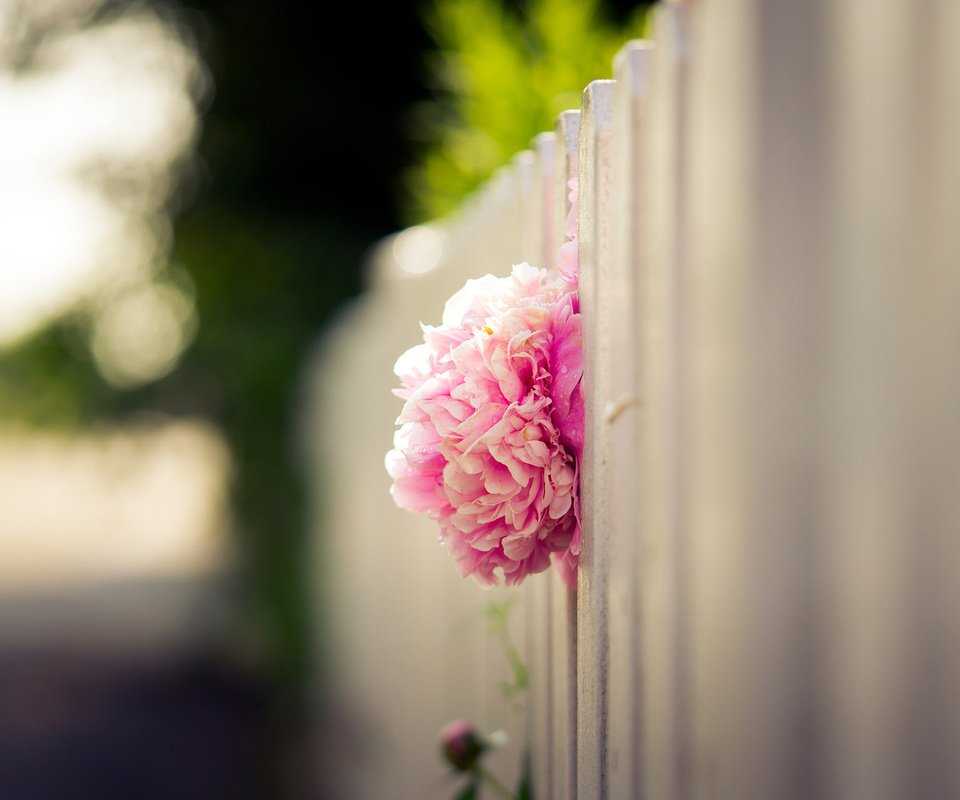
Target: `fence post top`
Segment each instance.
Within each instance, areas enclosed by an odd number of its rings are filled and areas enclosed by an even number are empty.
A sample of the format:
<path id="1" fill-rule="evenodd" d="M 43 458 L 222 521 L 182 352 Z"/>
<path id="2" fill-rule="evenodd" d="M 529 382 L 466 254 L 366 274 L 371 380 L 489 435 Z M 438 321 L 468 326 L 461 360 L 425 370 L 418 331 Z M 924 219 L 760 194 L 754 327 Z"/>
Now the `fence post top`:
<path id="1" fill-rule="evenodd" d="M 645 40 L 633 40 L 624 45 L 617 54 L 614 60 L 614 74 L 617 81 L 625 85 L 631 96 L 639 96 L 645 93 L 648 84 L 651 59 L 655 48 L 652 42 Z"/>
<path id="2" fill-rule="evenodd" d="M 554 132 L 543 132 L 534 137 L 531 144 L 532 149 L 538 154 L 542 155 L 548 153 L 552 154 L 555 146 L 556 136 Z"/>
<path id="3" fill-rule="evenodd" d="M 573 157 L 577 156 L 578 148 L 580 121 L 581 114 L 580 110 L 567 110 L 558 115 L 556 127 L 556 136 L 560 141 L 567 155 Z"/>
<path id="4" fill-rule="evenodd" d="M 582 97 L 582 108 L 584 113 L 590 115 L 592 124 L 595 128 L 600 127 L 605 127 L 611 124 L 613 115 L 613 100 L 616 81 L 609 79 L 591 81 L 584 90 Z"/>

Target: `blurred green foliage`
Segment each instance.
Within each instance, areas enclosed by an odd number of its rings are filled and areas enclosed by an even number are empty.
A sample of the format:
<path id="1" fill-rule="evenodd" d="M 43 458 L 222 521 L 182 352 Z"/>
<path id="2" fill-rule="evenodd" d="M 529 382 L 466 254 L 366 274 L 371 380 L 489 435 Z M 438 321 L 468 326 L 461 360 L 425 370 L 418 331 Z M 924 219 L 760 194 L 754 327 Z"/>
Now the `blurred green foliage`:
<path id="1" fill-rule="evenodd" d="M 438 48 L 428 56 L 428 68 L 433 81 L 434 97 L 415 107 L 411 134 L 426 144 L 419 162 L 408 172 L 409 216 L 412 222 L 442 216 L 456 207 L 460 201 L 517 152 L 528 147 L 535 134 L 553 129 L 555 117 L 564 109 L 579 107 L 581 90 L 589 81 L 610 76 L 612 58 L 626 40 L 643 36 L 647 6 L 637 6 L 617 23 L 604 14 L 599 0 L 532 0 L 522 8 L 507 6 L 500 0 L 439 0 L 425 14 L 425 23 Z"/>

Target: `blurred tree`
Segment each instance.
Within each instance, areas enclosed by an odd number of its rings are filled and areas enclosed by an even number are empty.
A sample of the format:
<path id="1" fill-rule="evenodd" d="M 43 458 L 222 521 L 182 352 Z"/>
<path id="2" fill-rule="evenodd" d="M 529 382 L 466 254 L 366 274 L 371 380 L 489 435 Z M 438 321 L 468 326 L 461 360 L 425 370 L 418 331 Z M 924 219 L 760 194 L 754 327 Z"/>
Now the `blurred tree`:
<path id="1" fill-rule="evenodd" d="M 171 261 L 187 271 L 201 325 L 175 371 L 160 380 L 120 391 L 103 380 L 89 351 L 84 315 L 68 313 L 0 357 L 0 404 L 6 417 L 39 427 L 78 428 L 122 421 L 143 413 L 206 418 L 223 430 L 234 460 L 233 504 L 241 556 L 239 624 L 234 642 L 270 688 L 275 702 L 258 750 L 260 761 L 238 766 L 251 774 L 251 797 L 291 797 L 307 763 L 303 725 L 317 666 L 309 610 L 305 527 L 295 425 L 299 372 L 311 346 L 337 306 L 360 289 L 365 251 L 371 242 L 400 226 L 396 205 L 401 170 L 413 155 L 402 129 L 405 108 L 424 96 L 418 58 L 428 42 L 415 13 L 403 4 L 387 4 L 374 14 L 358 3 L 338 10 L 336 24 L 317 25 L 315 5 L 254 0 L 196 0 L 175 5 L 159 0 L 147 4 L 172 21 L 199 50 L 212 75 L 213 97 L 205 111 L 197 165 L 170 178 L 181 187 L 170 203 L 177 215 Z M 77 20 L 76 26 L 99 25 L 97 16 Z M 107 3 L 107 11 L 138 4 Z"/>
<path id="2" fill-rule="evenodd" d="M 527 148 L 535 134 L 552 129 L 556 116 L 565 109 L 579 107 L 581 90 L 590 80 L 609 76 L 613 56 L 625 40 L 643 35 L 646 5 L 620 4 L 618 22 L 604 15 L 599 0 L 531 0 L 521 7 L 505 6 L 502 0 L 441 0 L 430 7 L 424 19 L 437 48 L 427 56 L 434 97 L 416 106 L 411 119 L 411 136 L 425 143 L 419 162 L 407 172 L 408 217 L 415 221 L 443 216 L 518 151 Z"/>
<path id="3" fill-rule="evenodd" d="M 598 0 L 532 0 L 520 9 L 495 0 L 439 0 L 423 16 L 437 47 L 432 52 L 415 4 L 343 5 L 332 20 L 318 26 L 316 4 L 254 0 L 183 0 L 173 12 L 167 0 L 145 2 L 184 28 L 211 71 L 214 89 L 199 145 L 202 168 L 191 170 L 171 206 L 177 212 L 171 261 L 188 273 L 200 321 L 196 336 L 177 369 L 161 380 L 121 391 L 104 382 L 87 347 L 83 318 L 68 314 L 8 352 L 0 359 L 0 402 L 5 414 L 36 425 L 87 426 L 144 412 L 207 418 L 223 430 L 235 459 L 234 502 L 243 558 L 244 634 L 278 700 L 260 796 L 288 797 L 275 783 L 282 763 L 293 753 L 308 675 L 316 675 L 308 616 L 303 489 L 297 466 L 294 421 L 300 368 L 319 331 L 344 299 L 360 291 L 365 250 L 373 240 L 399 227 L 403 218 L 420 219 L 445 213 L 538 132 L 551 128 L 559 110 L 579 105 L 579 92 L 588 80 L 609 75 L 611 57 L 624 40 L 640 32 L 642 15 L 631 2 L 607 3 L 616 21 L 603 16 Z M 424 84 L 424 58 L 432 81 L 432 96 Z"/>

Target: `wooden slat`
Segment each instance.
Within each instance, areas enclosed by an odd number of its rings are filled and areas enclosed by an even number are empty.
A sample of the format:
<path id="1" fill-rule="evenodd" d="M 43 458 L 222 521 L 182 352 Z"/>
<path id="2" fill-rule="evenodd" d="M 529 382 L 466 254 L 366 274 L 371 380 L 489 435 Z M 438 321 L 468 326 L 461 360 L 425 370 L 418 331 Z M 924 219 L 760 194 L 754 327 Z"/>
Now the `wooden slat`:
<path id="1" fill-rule="evenodd" d="M 553 245 L 550 253 L 555 260 L 558 248 L 566 241 L 564 230 L 570 206 L 568 201 L 569 181 L 578 176 L 579 133 L 581 117 L 581 110 L 569 110 L 560 114 L 557 119 L 555 129 L 555 151 L 554 183 L 551 233 Z"/>
<path id="2" fill-rule="evenodd" d="M 612 286 L 612 161 L 613 81 L 594 81 L 584 90 L 579 151 L 579 240 L 580 300 L 584 321 L 584 344 L 585 444 L 581 473 L 581 502 L 584 530 L 577 589 L 577 798 L 606 798 L 608 794 L 606 765 L 608 648 L 608 583 L 610 548 L 610 509 L 609 504 L 611 427 L 604 419 L 604 406 L 611 401 L 611 342 L 613 331 L 607 305 Z"/>
<path id="3" fill-rule="evenodd" d="M 921 57 L 929 59 L 923 95 L 927 142 L 920 167 L 923 176 L 918 201 L 924 222 L 919 259 L 928 267 L 923 300 L 913 307 L 925 316 L 924 339 L 916 343 L 914 356 L 928 367 L 925 383 L 927 399 L 935 398 L 929 411 L 918 408 L 918 419 L 925 423 L 923 442 L 927 455 L 925 469 L 917 472 L 920 481 L 928 481 L 929 495 L 913 507 L 918 517 L 931 508 L 931 533 L 926 566 L 911 577 L 921 593 L 919 620 L 924 632 L 923 663 L 934 666 L 936 675 L 925 681 L 919 668 L 912 673 L 913 682 L 927 688 L 927 706 L 916 708 L 911 716 L 927 735 L 913 737 L 913 746 L 929 745 L 922 765 L 940 796 L 960 796 L 960 763 L 951 744 L 960 741 L 960 697 L 956 676 L 960 675 L 960 630 L 947 610 L 960 607 L 960 497 L 950 476 L 960 476 L 960 364 L 956 357 L 957 326 L 960 315 L 960 230 L 954 221 L 960 204 L 960 107 L 960 52 L 956 45 L 956 31 L 960 29 L 960 4 L 940 1 L 926 21 Z"/>
<path id="4" fill-rule="evenodd" d="M 689 620 L 684 622 L 689 666 L 690 794 L 720 798 L 805 798 L 821 796 L 817 703 L 818 647 L 817 532 L 821 524 L 819 442 L 824 435 L 822 337 L 825 329 L 827 265 L 823 255 L 827 218 L 822 203 L 828 171 L 823 155 L 827 99 L 822 91 L 824 31 L 819 3 L 743 0 L 727 4 L 707 3 L 691 7 L 695 56 L 691 61 L 688 307 L 684 322 L 687 350 L 683 469 L 689 526 L 689 575 L 681 589 L 688 594 Z"/>
<path id="5" fill-rule="evenodd" d="M 829 622 L 829 678 L 835 702 L 825 709 L 832 732 L 829 788 L 833 797 L 852 796 L 929 798 L 958 796 L 957 654 L 960 631 L 956 623 L 960 518 L 956 488 L 960 465 L 960 362 L 956 359 L 960 313 L 960 233 L 956 224 L 960 165 L 956 149 L 960 105 L 955 4 L 890 2 L 879 16 L 867 3 L 855 1 L 829 10 L 835 105 L 831 210 L 838 220 L 828 253 L 837 299 L 832 324 L 830 402 L 835 434 L 830 452 L 829 537 L 825 537 L 830 597 L 835 611 Z"/>
<path id="6" fill-rule="evenodd" d="M 518 213 L 517 218 L 516 251 L 512 258 L 515 263 L 525 262 L 535 264 L 539 254 L 538 240 L 540 227 L 538 215 L 540 199 L 537 184 L 537 156 L 533 150 L 525 150 L 517 154 L 511 162 L 517 179 L 517 199 Z"/>
<path id="7" fill-rule="evenodd" d="M 556 257 L 553 246 L 554 240 L 553 230 L 554 226 L 554 192 L 555 188 L 554 171 L 556 144 L 556 135 L 552 131 L 538 135 L 534 141 L 535 163 L 535 178 L 536 191 L 535 204 L 538 238 L 535 249 L 534 264 L 552 271 L 555 267 Z"/>
<path id="8" fill-rule="evenodd" d="M 637 493 L 640 422 L 639 384 L 640 351 L 639 322 L 644 312 L 639 302 L 641 223 L 645 211 L 641 204 L 641 188 L 644 183 L 641 160 L 641 142 L 646 133 L 646 101 L 651 45 L 635 41 L 622 48 L 615 61 L 613 148 L 611 230 L 619 232 L 612 239 L 612 264 L 608 284 L 600 289 L 601 301 L 610 320 L 609 360 L 616 367 L 610 371 L 609 396 L 604 400 L 602 424 L 609 429 L 609 491 L 605 502 L 609 505 L 609 641 L 607 774 L 609 796 L 619 798 L 639 797 L 641 755 L 639 654 L 638 513 L 644 497 Z"/>
<path id="9" fill-rule="evenodd" d="M 553 770 L 551 740 L 553 729 L 552 705 L 551 634 L 552 615 L 550 604 L 551 573 L 531 577 L 523 588 L 528 597 L 526 606 L 529 684 L 528 695 L 528 732 L 527 747 L 531 762 L 531 777 L 534 796 L 541 796 L 549 790 Z M 554 164 L 554 133 L 539 135 L 533 144 L 535 154 L 533 188 L 532 221 L 531 231 L 536 235 L 529 258 L 530 262 L 538 266 L 549 267 L 554 261 L 551 252 L 553 170 Z"/>
<path id="10" fill-rule="evenodd" d="M 551 629 L 553 618 L 551 611 L 550 574 L 542 574 L 531 578 L 526 589 L 529 595 L 526 609 L 527 633 L 529 656 L 527 663 L 529 680 L 528 699 L 528 735 L 526 746 L 530 760 L 532 789 L 536 797 L 549 790 L 553 772 L 551 743 L 554 729 L 553 713 Z"/>
<path id="11" fill-rule="evenodd" d="M 749 419 L 742 412 L 747 406 L 747 305 L 755 255 L 750 248 L 753 209 L 747 181 L 756 145 L 752 123 L 754 33 L 749 0 L 736 0 L 725 9 L 710 2 L 691 7 L 692 46 L 696 55 L 690 69 L 689 262 L 684 333 L 687 359 L 684 365 L 684 451 L 681 457 L 688 524 L 688 579 L 681 589 L 687 596 L 684 653 L 689 658 L 688 711 L 690 722 L 689 794 L 695 797 L 758 799 L 763 785 L 751 771 L 776 755 L 758 736 L 769 697 L 768 684 L 757 681 L 754 621 L 756 616 L 753 566 L 764 559 L 753 557 L 754 531 L 748 522 L 750 496 Z"/>
<path id="12" fill-rule="evenodd" d="M 548 796 L 560 800 L 575 797 L 576 783 L 576 593 L 565 586 L 555 573 L 550 576 L 551 650 L 553 727 L 551 745 L 551 784 Z M 580 111 L 567 111 L 559 115 L 555 130 L 555 146 L 552 232 L 553 244 L 551 251 L 555 261 L 557 251 L 564 240 L 564 225 L 569 209 L 567 183 L 577 172 Z"/>
<path id="13" fill-rule="evenodd" d="M 833 92 L 848 105 L 836 110 L 832 143 L 838 161 L 836 181 L 828 195 L 831 210 L 843 222 L 831 236 L 828 254 L 837 273 L 830 287 L 845 304 L 831 324 L 836 341 L 836 369 L 830 376 L 829 412 L 836 421 L 837 440 L 828 462 L 831 471 L 826 530 L 839 538 L 834 542 L 824 541 L 828 595 L 836 604 L 834 618 L 825 620 L 829 637 L 828 685 L 840 692 L 835 709 L 826 709 L 836 756 L 830 758 L 829 792 L 831 796 L 923 797 L 904 785 L 902 733 L 911 727 L 906 714 L 905 675 L 912 655 L 906 633 L 909 565 L 923 535 L 908 543 L 901 535 L 908 518 L 899 463 L 912 415 L 897 407 L 903 396 L 890 382 L 903 377 L 903 343 L 897 322 L 901 271 L 908 257 L 913 213 L 912 165 L 904 157 L 912 135 L 911 72 L 916 66 L 912 15 L 906 2 L 888 3 L 885 13 L 870 21 L 864 3 L 850 2 L 834 13 L 837 41 Z"/>
<path id="14" fill-rule="evenodd" d="M 685 405 L 681 379 L 684 362 L 684 299 L 686 280 L 686 207 L 687 127 L 686 123 L 688 46 L 687 9 L 677 3 L 656 8 L 653 29 L 655 45 L 650 64 L 649 130 L 643 141 L 643 201 L 638 314 L 641 321 L 639 370 L 642 428 L 638 449 L 640 459 L 638 489 L 641 540 L 637 582 L 641 596 L 638 620 L 641 640 L 640 680 L 643 686 L 640 706 L 642 767 L 640 778 L 642 797 L 671 799 L 686 796 L 682 788 L 686 715 L 685 698 L 684 574 L 685 501 L 682 474 L 683 435 L 682 412 Z"/>

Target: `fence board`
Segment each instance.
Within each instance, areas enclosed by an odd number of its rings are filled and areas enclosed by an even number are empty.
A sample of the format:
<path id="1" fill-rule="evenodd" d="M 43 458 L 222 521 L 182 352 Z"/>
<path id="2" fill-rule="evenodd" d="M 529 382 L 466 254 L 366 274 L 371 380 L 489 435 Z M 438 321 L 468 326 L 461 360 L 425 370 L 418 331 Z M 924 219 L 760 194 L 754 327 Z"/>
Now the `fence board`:
<path id="1" fill-rule="evenodd" d="M 927 798 L 957 796 L 956 743 L 959 731 L 955 704 L 958 628 L 944 611 L 957 605 L 957 545 L 958 405 L 957 321 L 960 317 L 956 212 L 958 195 L 957 118 L 960 107 L 956 78 L 960 59 L 943 34 L 943 25 L 958 22 L 954 4 L 893 2 L 878 16 L 863 2 L 854 2 L 828 11 L 834 37 L 832 86 L 835 98 L 831 210 L 842 222 L 833 230 L 828 254 L 835 276 L 830 409 L 834 420 L 826 559 L 834 616 L 828 622 L 831 659 L 827 680 L 837 699 L 827 710 L 833 736 L 830 766 L 830 796 L 916 797 Z"/>
<path id="2" fill-rule="evenodd" d="M 926 265 L 925 298 L 916 308 L 926 308 L 925 341 L 915 343 L 916 361 L 927 364 L 927 399 L 933 406 L 919 412 L 919 419 L 925 422 L 923 443 L 926 466 L 922 473 L 929 493 L 914 509 L 919 517 L 926 506 L 932 510 L 930 545 L 925 565 L 912 576 L 921 593 L 921 605 L 916 616 L 924 630 L 923 660 L 931 679 L 922 681 L 928 706 L 911 715 L 915 721 L 927 718 L 926 737 L 914 736 L 912 747 L 929 749 L 912 755 L 914 763 L 925 763 L 927 793 L 939 792 L 943 796 L 960 796 L 960 764 L 950 744 L 960 740 L 960 695 L 955 678 L 960 674 L 960 630 L 945 610 L 960 607 L 960 497 L 950 476 L 960 475 L 960 367 L 955 356 L 960 304 L 960 229 L 955 223 L 955 209 L 960 208 L 960 112 L 960 52 L 956 46 L 955 32 L 960 29 L 960 5 L 941 1 L 927 19 L 922 57 L 929 58 L 924 95 L 924 147 L 918 201 L 923 222 L 917 256 Z M 921 670 L 913 672 L 914 686 L 921 682 Z"/>
<path id="3" fill-rule="evenodd" d="M 814 86 L 818 53 L 808 37 L 816 32 L 815 5 L 746 1 L 723 7 L 708 3 L 692 8 L 696 54 L 691 66 L 691 197 L 688 399 L 689 456 L 685 466 L 690 516 L 690 644 L 693 795 L 722 798 L 815 797 L 816 773 L 806 769 L 808 755 L 803 700 L 809 696 L 808 648 L 812 635 L 809 570 L 813 555 L 807 534 L 816 523 L 815 489 L 809 478 L 816 459 L 810 413 L 815 407 L 818 309 L 812 291 L 824 265 L 816 255 L 817 225 L 814 189 L 820 175 L 810 157 L 819 145 L 817 96 L 791 90 L 790 85 Z"/>
<path id="4" fill-rule="evenodd" d="M 534 576 L 524 587 L 527 598 L 527 628 L 529 684 L 528 695 L 528 709 L 529 731 L 527 746 L 531 762 L 531 777 L 534 794 L 548 792 L 553 771 L 551 741 L 554 729 L 552 710 L 551 632 L 552 618 L 550 603 L 551 574 Z M 531 263 L 550 268 L 554 261 L 551 252 L 553 169 L 554 165 L 555 137 L 553 133 L 544 133 L 535 140 L 535 153 L 531 228 L 534 238 L 529 258 Z"/>
<path id="5" fill-rule="evenodd" d="M 553 701 L 552 705 L 553 729 L 551 742 L 553 771 L 549 796 L 564 800 L 575 797 L 576 783 L 577 700 L 576 693 L 576 594 L 565 586 L 556 574 L 549 575 L 550 591 L 552 653 L 551 657 Z M 568 182 L 577 175 L 580 111 L 567 111 L 558 116 L 555 131 L 555 148 L 552 232 L 553 244 L 551 251 L 555 263 L 560 245 L 565 241 L 564 225 L 570 206 L 568 200 Z"/>
<path id="6" fill-rule="evenodd" d="M 554 181 L 554 168 L 556 148 L 556 133 L 549 132 L 538 135 L 534 141 L 535 161 L 535 177 L 536 189 L 534 218 L 538 237 L 534 252 L 535 264 L 553 271 L 556 259 L 553 250 L 554 237 L 553 233 L 554 197 L 555 186 Z"/>
<path id="7" fill-rule="evenodd" d="M 637 476 L 640 414 L 638 376 L 640 364 L 639 320 L 645 313 L 639 301 L 641 222 L 645 211 L 641 205 L 641 188 L 644 183 L 640 158 L 645 126 L 647 78 L 651 48 L 648 43 L 632 42 L 622 49 L 616 58 L 613 106 L 613 125 L 611 231 L 618 231 L 611 241 L 611 270 L 606 287 L 600 287 L 600 303 L 609 319 L 609 359 L 611 366 L 608 394 L 600 410 L 609 433 L 608 547 L 610 554 L 608 585 L 609 616 L 608 621 L 609 650 L 607 758 L 608 790 L 611 797 L 629 798 L 638 796 L 640 769 L 639 589 L 637 579 L 638 515 L 644 494 L 637 494 Z"/>
<path id="8" fill-rule="evenodd" d="M 829 523 L 840 540 L 828 545 L 830 593 L 841 604 L 831 626 L 831 679 L 849 695 L 841 699 L 833 723 L 839 758 L 832 760 L 831 792 L 863 796 L 866 791 L 882 800 L 906 794 L 904 757 L 911 748 L 901 738 L 911 727 L 904 689 L 914 644 L 905 630 L 910 618 L 909 564 L 923 546 L 922 529 L 911 542 L 901 535 L 910 518 L 900 469 L 906 462 L 912 415 L 899 405 L 905 398 L 889 381 L 905 374 L 903 331 L 889 324 L 900 303 L 902 265 L 910 258 L 909 243 L 915 220 L 915 165 L 907 157 L 916 109 L 908 97 L 916 64 L 914 17 L 906 3 L 894 2 L 878 20 L 864 19 L 864 4 L 855 2 L 833 16 L 839 39 L 836 94 L 853 106 L 838 113 L 850 130 L 834 136 L 839 164 L 833 201 L 846 226 L 833 234 L 831 245 L 839 293 L 861 292 L 854 306 L 834 322 L 845 349 L 837 354 L 837 368 L 831 382 L 831 410 L 838 420 L 839 443 L 831 460 L 834 471 Z M 871 77 L 864 81 L 861 68 L 869 68 Z M 884 119 L 880 130 L 873 129 L 878 119 Z M 924 796 L 919 782 L 914 796 Z M 878 362 L 879 349 L 887 354 Z"/>
<path id="9" fill-rule="evenodd" d="M 579 151 L 579 236 L 580 300 L 584 321 L 584 351 L 585 443 L 581 474 L 581 505 L 584 528 L 577 594 L 577 798 L 607 798 L 607 777 L 606 768 L 608 648 L 608 585 L 610 542 L 610 507 L 607 501 L 610 488 L 611 427 L 604 418 L 604 406 L 611 401 L 611 342 L 613 329 L 607 305 L 614 288 L 612 278 L 612 161 L 613 81 L 595 81 L 587 86 L 583 96 Z"/>
<path id="10" fill-rule="evenodd" d="M 686 796 L 681 784 L 684 758 L 684 671 L 687 663 L 684 654 L 683 612 L 685 509 L 682 474 L 684 396 L 681 370 L 686 362 L 683 336 L 686 275 L 685 186 L 686 154 L 687 8 L 672 3 L 656 9 L 653 28 L 656 45 L 650 60 L 649 130 L 643 141 L 644 215 L 641 221 L 639 308 L 641 331 L 639 380 L 642 405 L 642 429 L 639 443 L 640 553 L 637 581 L 641 595 L 638 625 L 641 638 L 641 733 L 642 771 L 638 780 L 642 797 L 671 799 Z"/>
<path id="11" fill-rule="evenodd" d="M 694 797 L 762 798 L 763 780 L 752 769 L 777 753 L 759 737 L 771 685 L 756 682 L 755 659 L 760 657 L 751 624 L 756 622 L 753 547 L 757 544 L 749 516 L 750 480 L 755 477 L 747 444 L 751 436 L 747 407 L 748 344 L 747 313 L 755 254 L 752 249 L 751 198 L 747 184 L 755 143 L 752 123 L 755 32 L 748 2 L 733 2 L 726 10 L 710 2 L 691 8 L 693 53 L 690 75 L 690 198 L 688 313 L 685 318 L 688 361 L 683 378 L 688 402 L 682 424 L 688 429 L 683 464 L 689 526 L 689 579 L 682 591 L 689 592 L 686 652 L 689 659 L 690 793 Z M 751 692 L 755 689 L 763 698 L 755 703 Z"/>

